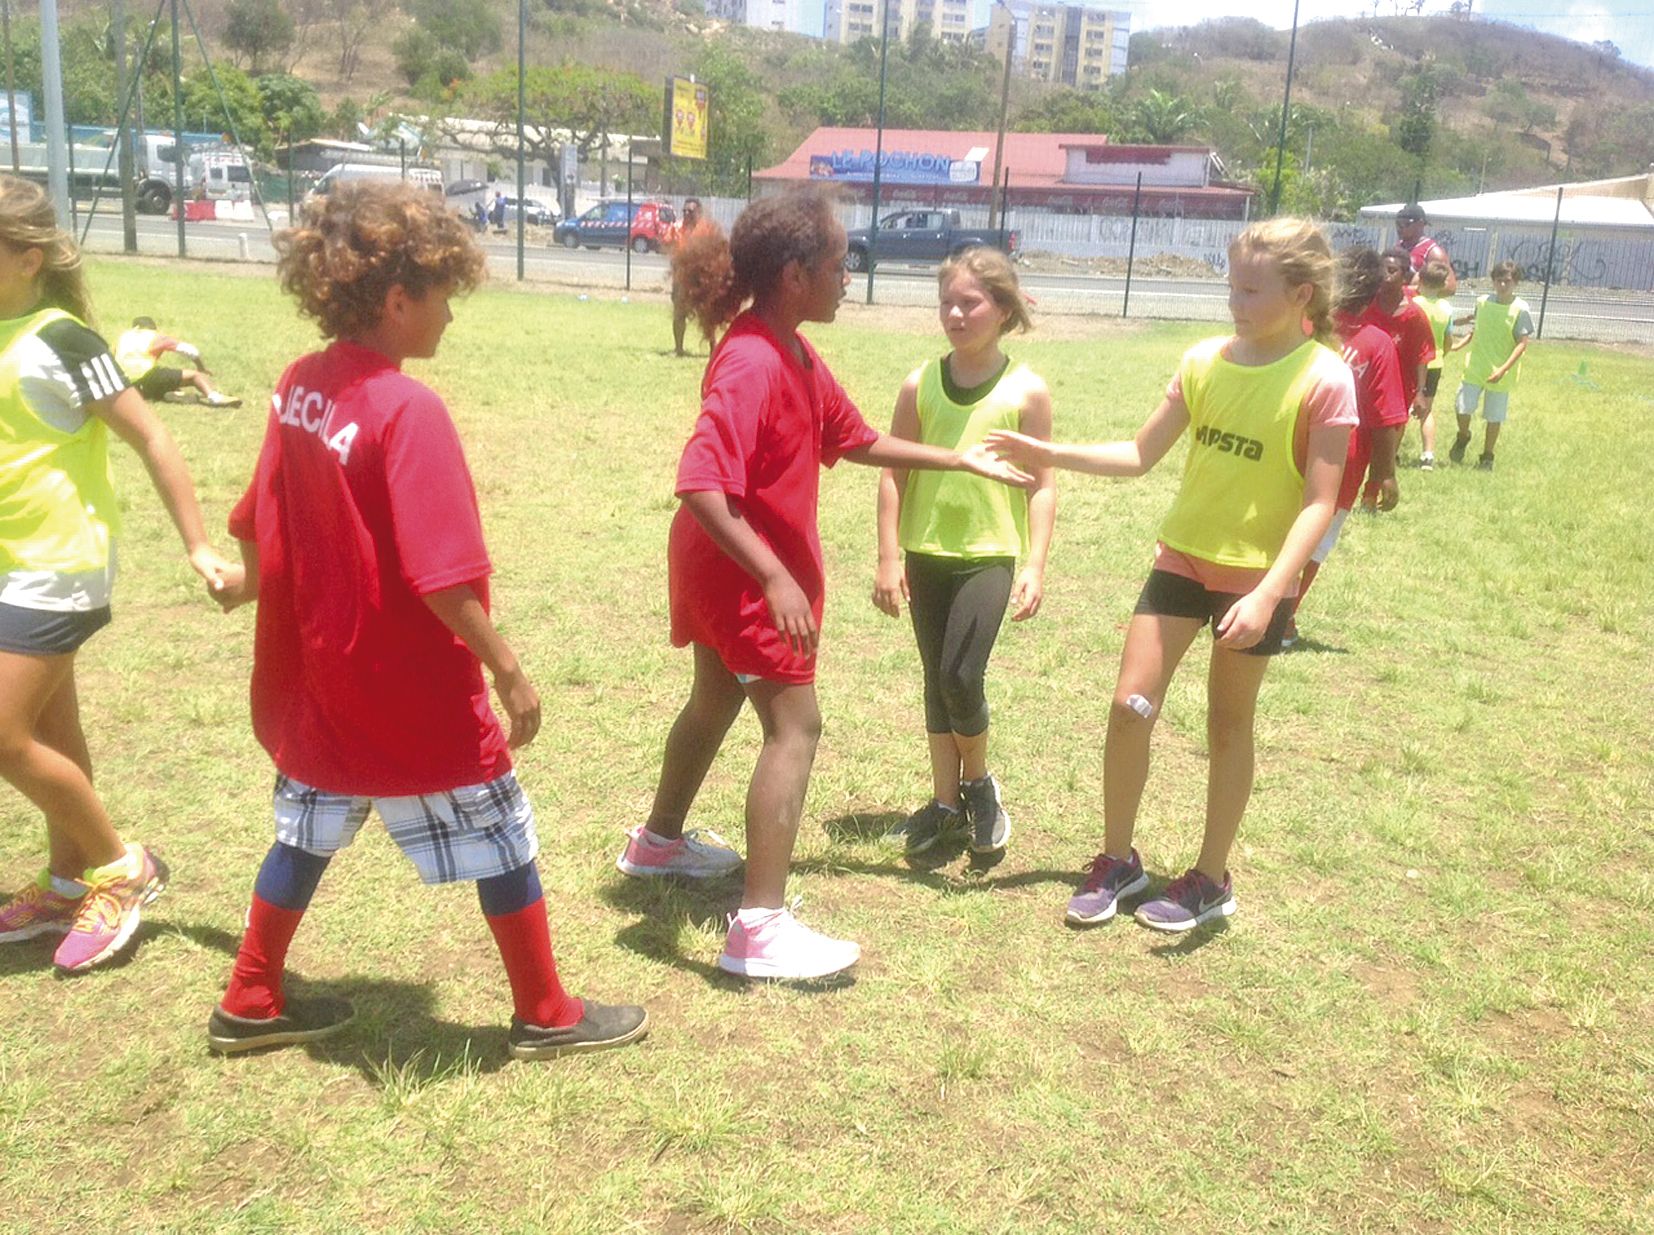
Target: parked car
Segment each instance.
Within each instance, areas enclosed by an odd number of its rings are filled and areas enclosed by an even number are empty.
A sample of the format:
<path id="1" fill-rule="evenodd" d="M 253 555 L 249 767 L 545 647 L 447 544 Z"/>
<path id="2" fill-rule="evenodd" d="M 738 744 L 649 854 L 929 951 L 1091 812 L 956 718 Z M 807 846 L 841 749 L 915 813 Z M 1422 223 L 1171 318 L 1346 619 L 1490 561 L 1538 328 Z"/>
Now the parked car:
<path id="1" fill-rule="evenodd" d="M 1000 247 L 1003 234 L 1003 250 L 1014 259 L 1020 249 L 1020 233 L 1012 230 L 964 227 L 956 209 L 908 209 L 885 216 L 879 223 L 876 242 L 872 247 L 879 262 L 937 262 L 973 246 Z M 869 228 L 849 230 L 846 267 L 858 273 L 867 269 L 870 241 Z"/>
<path id="2" fill-rule="evenodd" d="M 404 169 L 400 163 L 383 164 L 375 163 L 345 162 L 334 165 L 323 174 L 310 191 L 314 196 L 326 195 L 335 185 L 366 181 L 387 182 L 404 180 L 417 186 L 443 192 L 441 170 L 432 166 L 410 164 Z"/>
<path id="3" fill-rule="evenodd" d="M 530 226 L 555 226 L 559 217 L 556 207 L 552 204 L 531 198 L 526 198 L 523 207 L 524 221 Z M 516 197 L 506 196 L 505 201 L 505 217 L 508 225 L 514 225 L 517 217 L 519 202 Z"/>
<path id="4" fill-rule="evenodd" d="M 629 246 L 637 253 L 658 251 L 668 230 L 676 221 L 675 210 L 667 203 L 649 200 L 632 202 L 605 200 L 574 219 L 565 220 L 554 229 L 553 241 L 570 249 Z"/>

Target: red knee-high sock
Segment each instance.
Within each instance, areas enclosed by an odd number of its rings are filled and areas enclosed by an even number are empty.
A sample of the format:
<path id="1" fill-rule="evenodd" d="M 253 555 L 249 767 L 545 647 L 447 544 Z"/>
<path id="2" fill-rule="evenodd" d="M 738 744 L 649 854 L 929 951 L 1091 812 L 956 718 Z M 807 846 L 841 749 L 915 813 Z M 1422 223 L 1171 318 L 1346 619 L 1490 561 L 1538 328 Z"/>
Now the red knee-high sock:
<path id="1" fill-rule="evenodd" d="M 304 910 L 282 908 L 265 900 L 255 892 L 250 909 L 248 925 L 235 962 L 230 984 L 221 1002 L 223 1010 L 235 1016 L 257 1019 L 273 1018 L 283 1011 L 285 1004 L 282 982 L 286 954 L 293 936 L 304 914 Z"/>
<path id="2" fill-rule="evenodd" d="M 552 951 L 544 897 L 537 897 L 532 903 L 514 912 L 485 916 L 502 958 L 512 991 L 516 1016 L 525 1023 L 543 1027 L 566 1027 L 579 1021 L 585 1013 L 581 999 L 569 995 L 561 985 Z"/>
<path id="3" fill-rule="evenodd" d="M 1295 615 L 1309 589 L 1320 569 L 1321 563 L 1311 559 L 1306 565 L 1301 576 L 1297 596 L 1294 602 L 1293 611 Z"/>

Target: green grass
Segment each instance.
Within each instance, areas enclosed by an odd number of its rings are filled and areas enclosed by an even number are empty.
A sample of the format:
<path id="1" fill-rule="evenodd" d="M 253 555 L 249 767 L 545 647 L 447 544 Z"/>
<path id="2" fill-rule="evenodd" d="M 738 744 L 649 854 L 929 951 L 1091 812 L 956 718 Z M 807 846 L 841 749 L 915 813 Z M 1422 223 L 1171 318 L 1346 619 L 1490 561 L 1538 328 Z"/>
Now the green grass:
<path id="1" fill-rule="evenodd" d="M 1303 615 L 1314 650 L 1280 659 L 1263 688 L 1257 791 L 1234 857 L 1240 911 L 1228 930 L 1168 941 L 1123 920 L 1084 935 L 1063 928 L 1060 909 L 1100 838 L 1101 731 L 1123 631 L 1177 467 L 1128 485 L 1065 477 L 1045 612 L 1003 636 L 991 671 L 995 755 L 1018 836 L 996 869 L 909 869 L 873 839 L 926 793 L 916 660 L 910 630 L 872 610 L 874 474 L 846 464 L 824 478 L 821 522 L 831 584 L 819 689 L 827 724 L 794 868 L 806 920 L 864 944 L 857 981 L 835 990 L 740 986 L 712 968 L 738 889 L 640 886 L 612 870 L 620 833 L 647 810 L 665 731 L 688 686 L 689 660 L 667 643 L 664 548 L 676 456 L 694 416 L 700 364 L 670 360 L 665 306 L 496 290 L 463 304 L 439 359 L 413 368 L 448 398 L 466 441 L 496 562 L 496 612 L 546 700 L 546 727 L 519 767 L 540 816 L 543 873 L 562 969 L 576 991 L 649 1003 L 656 1029 L 642 1048 L 544 1066 L 505 1061 L 505 980 L 469 888 L 428 891 L 376 830 L 332 868 L 290 957 L 300 981 L 356 999 L 358 1026 L 325 1047 L 224 1062 L 205 1052 L 204 1021 L 225 980 L 255 868 L 269 841 L 270 768 L 246 721 L 251 613 L 221 617 L 201 597 L 133 457 L 116 464 L 129 517 L 115 621 L 81 656 L 81 694 L 101 789 L 123 829 L 163 851 L 175 871 L 130 963 L 69 982 L 52 977 L 44 945 L 0 949 L 0 1220 L 4 1230 L 265 1231 L 1647 1231 L 1654 1198 L 1654 1005 L 1644 965 L 1654 942 L 1654 724 L 1646 470 L 1654 445 L 1647 355 L 1549 344 L 1533 349 L 1494 474 L 1406 472 L 1396 514 L 1352 522 Z M 106 329 L 142 311 L 202 345 L 226 388 L 250 396 L 240 414 L 167 406 L 216 529 L 247 478 L 279 368 L 314 339 L 266 276 L 245 278 L 107 261 L 92 271 Z M 1090 440 L 1133 431 L 1199 329 L 1062 318 L 1015 348 L 1051 381 L 1061 437 Z M 1195 851 L 1204 785 L 1204 668 L 1198 646 L 1168 697 L 1138 842 L 1154 873 L 1176 873 Z M 928 314 L 853 308 L 812 336 L 872 420 L 883 423 L 903 373 L 942 346 Z M 734 730 L 692 820 L 734 837 L 758 735 L 749 715 Z M 0 794 L 0 873 L 18 884 L 40 863 L 39 822 L 9 790 Z"/>

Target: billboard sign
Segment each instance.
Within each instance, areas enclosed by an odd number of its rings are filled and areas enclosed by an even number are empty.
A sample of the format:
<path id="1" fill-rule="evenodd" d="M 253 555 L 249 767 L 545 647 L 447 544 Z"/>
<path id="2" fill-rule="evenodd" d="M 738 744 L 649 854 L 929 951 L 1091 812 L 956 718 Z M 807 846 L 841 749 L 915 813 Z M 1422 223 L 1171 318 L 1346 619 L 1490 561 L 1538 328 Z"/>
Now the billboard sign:
<path id="1" fill-rule="evenodd" d="M 879 161 L 881 181 L 893 184 L 922 185 L 973 185 L 979 182 L 981 164 L 978 160 L 953 158 L 947 155 L 928 152 L 913 152 L 892 149 L 884 151 Z M 809 174 L 811 178 L 848 182 L 868 182 L 872 181 L 875 156 L 871 150 L 846 150 L 809 156 Z"/>
<path id="2" fill-rule="evenodd" d="M 688 78 L 672 77 L 666 81 L 665 137 L 664 144 L 666 152 L 673 157 L 705 160 L 708 156 L 709 134 L 709 93 L 707 85 Z"/>

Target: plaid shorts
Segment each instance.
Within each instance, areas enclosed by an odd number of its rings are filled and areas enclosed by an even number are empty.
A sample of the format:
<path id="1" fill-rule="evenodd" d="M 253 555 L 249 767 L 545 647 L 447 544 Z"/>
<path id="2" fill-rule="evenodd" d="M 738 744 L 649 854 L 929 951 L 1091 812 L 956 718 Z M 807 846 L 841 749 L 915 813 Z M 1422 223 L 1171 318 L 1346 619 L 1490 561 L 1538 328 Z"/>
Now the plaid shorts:
<path id="1" fill-rule="evenodd" d="M 273 795 L 276 839 L 282 843 L 325 858 L 350 845 L 373 807 L 377 809 L 391 838 L 413 863 L 426 885 L 484 879 L 513 871 L 534 860 L 538 850 L 533 808 L 511 771 L 491 781 L 432 794 L 370 798 L 327 792 L 278 774 Z"/>

